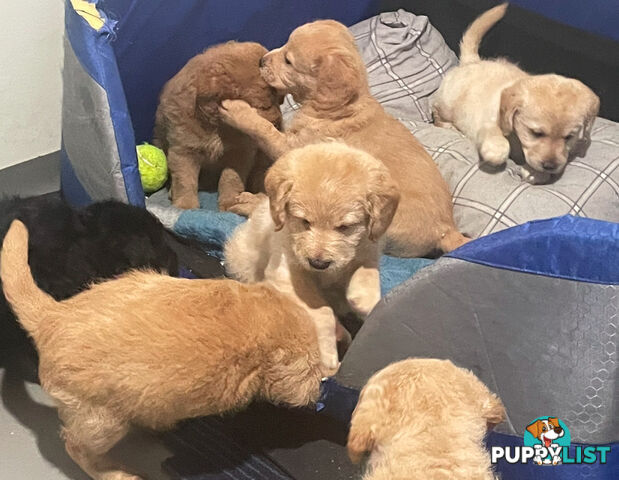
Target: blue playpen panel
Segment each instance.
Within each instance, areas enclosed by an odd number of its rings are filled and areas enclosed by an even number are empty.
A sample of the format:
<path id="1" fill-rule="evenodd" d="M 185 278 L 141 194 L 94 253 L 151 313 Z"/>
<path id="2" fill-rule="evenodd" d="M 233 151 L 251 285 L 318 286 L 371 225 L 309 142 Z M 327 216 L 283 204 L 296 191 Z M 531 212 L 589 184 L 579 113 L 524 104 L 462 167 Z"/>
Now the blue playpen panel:
<path id="1" fill-rule="evenodd" d="M 562 217 L 534 221 L 480 238 L 463 246 L 447 255 L 451 257 L 494 267 L 585 282 L 618 285 L 619 279 L 619 224 L 592 219 L 567 215 Z"/>
<path id="2" fill-rule="evenodd" d="M 615 40 L 619 40 L 619 0 L 589 0 L 585 2 L 581 0 L 511 0 L 510 3 L 540 14 L 550 19 L 602 36 L 608 37 Z"/>

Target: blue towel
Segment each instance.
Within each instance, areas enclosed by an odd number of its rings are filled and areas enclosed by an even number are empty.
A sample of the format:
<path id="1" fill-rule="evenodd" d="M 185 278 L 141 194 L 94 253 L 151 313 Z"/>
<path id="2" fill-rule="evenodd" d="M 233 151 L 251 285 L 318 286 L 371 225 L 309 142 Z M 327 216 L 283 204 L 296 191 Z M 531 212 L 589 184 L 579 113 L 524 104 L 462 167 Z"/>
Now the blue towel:
<path id="1" fill-rule="evenodd" d="M 227 239 L 238 226 L 244 222 L 245 218 L 229 212 L 219 212 L 217 204 L 217 194 L 203 192 L 199 194 L 201 209 L 187 210 L 180 214 L 174 227 L 175 232 L 183 236 L 194 239 L 204 245 L 205 251 L 221 260 L 223 256 L 223 247 Z M 380 261 L 381 294 L 384 295 L 396 286 L 404 282 L 422 268 L 433 263 L 433 260 L 422 258 L 398 258 L 384 255 Z"/>

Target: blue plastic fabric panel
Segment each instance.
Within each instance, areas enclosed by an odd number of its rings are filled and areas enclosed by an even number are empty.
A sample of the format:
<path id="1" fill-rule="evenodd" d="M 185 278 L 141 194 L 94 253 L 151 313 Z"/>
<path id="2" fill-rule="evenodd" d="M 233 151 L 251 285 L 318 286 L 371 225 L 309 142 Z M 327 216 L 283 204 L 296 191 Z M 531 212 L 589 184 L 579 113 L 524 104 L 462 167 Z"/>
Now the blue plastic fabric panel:
<path id="1" fill-rule="evenodd" d="M 83 68 L 106 92 L 109 104 L 110 114 L 120 161 L 120 166 L 128 201 L 132 204 L 144 207 L 144 196 L 137 167 L 135 144 L 131 119 L 128 111 L 122 84 L 113 50 L 110 43 L 113 37 L 114 22 L 108 19 L 102 29 L 97 31 L 90 27 L 86 21 L 74 11 L 69 0 L 67 0 L 65 11 L 65 23 L 66 35 L 73 51 Z M 83 161 L 79 158 L 68 158 L 71 163 Z M 110 164 L 109 169 L 113 172 L 114 166 Z"/>
<path id="2" fill-rule="evenodd" d="M 511 0 L 510 3 L 529 10 L 536 12 L 556 21 L 596 34 L 619 40 L 619 0 L 536 0 Z"/>
<path id="3" fill-rule="evenodd" d="M 63 144 L 61 151 L 61 170 L 60 175 L 61 189 L 63 196 L 69 203 L 75 207 L 80 207 L 88 205 L 92 203 L 92 199 L 85 190 L 77 177 L 65 150 Z"/>
<path id="4" fill-rule="evenodd" d="M 305 22 L 320 18 L 333 18 L 349 25 L 377 13 L 379 1 L 375 0 L 307 0 L 301 1 L 279 0 L 203 0 L 166 1 L 162 0 L 107 0 L 100 2 L 108 17 L 118 20 L 116 31 L 117 37 L 113 44 L 135 132 L 135 136 L 138 143 L 151 138 L 158 96 L 164 83 L 180 70 L 189 59 L 211 45 L 231 40 L 256 41 L 271 49 L 283 44 L 292 30 Z"/>
<path id="5" fill-rule="evenodd" d="M 619 284 L 619 224 L 568 215 L 551 219 L 534 221 L 477 239 L 448 254 L 451 257 L 500 268 L 548 276 L 601 284 Z"/>

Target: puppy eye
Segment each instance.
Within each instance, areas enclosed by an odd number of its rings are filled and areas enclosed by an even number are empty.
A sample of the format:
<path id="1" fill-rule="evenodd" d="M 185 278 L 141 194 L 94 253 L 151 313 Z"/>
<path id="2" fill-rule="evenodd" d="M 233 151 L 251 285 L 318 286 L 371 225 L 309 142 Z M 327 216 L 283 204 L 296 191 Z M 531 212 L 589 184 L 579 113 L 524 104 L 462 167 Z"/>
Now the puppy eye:
<path id="1" fill-rule="evenodd" d="M 572 133 L 568 135 L 563 138 L 567 141 L 571 140 L 574 136 L 574 134 Z"/>
<path id="2" fill-rule="evenodd" d="M 353 225 L 340 225 L 338 226 L 334 229 L 340 233 L 347 233 L 351 230 L 352 226 Z"/>
<path id="3" fill-rule="evenodd" d="M 292 65 L 292 64 L 287 55 L 284 58 L 286 64 L 288 65 Z"/>
<path id="4" fill-rule="evenodd" d="M 309 221 L 305 219 L 302 219 L 302 224 L 303 226 L 306 230 L 310 228 L 311 225 Z"/>
<path id="5" fill-rule="evenodd" d="M 537 130 L 531 130 L 531 133 L 534 137 L 539 138 L 544 137 L 545 135 L 545 133 L 541 131 Z"/>

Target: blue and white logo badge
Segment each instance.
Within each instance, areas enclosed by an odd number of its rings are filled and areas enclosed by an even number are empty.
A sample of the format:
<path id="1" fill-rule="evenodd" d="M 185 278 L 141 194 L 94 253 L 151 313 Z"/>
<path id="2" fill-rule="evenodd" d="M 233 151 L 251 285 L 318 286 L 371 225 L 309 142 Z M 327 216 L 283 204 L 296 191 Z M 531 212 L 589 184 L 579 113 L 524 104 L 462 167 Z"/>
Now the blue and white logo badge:
<path id="1" fill-rule="evenodd" d="M 561 420 L 556 417 L 540 417 L 528 425 L 527 425 L 523 440 L 525 446 L 533 447 L 535 454 L 532 460 L 539 465 L 557 465 L 563 463 L 563 447 L 569 447 L 571 443 L 571 439 L 569 431 L 567 427 Z"/>

